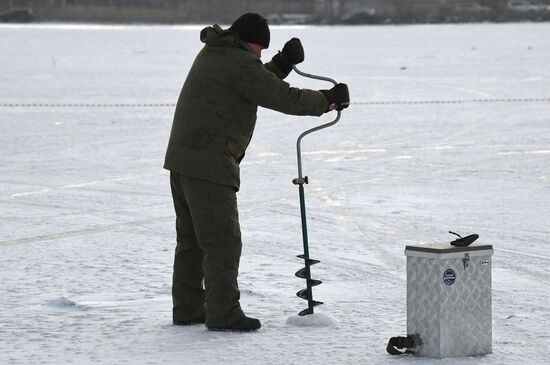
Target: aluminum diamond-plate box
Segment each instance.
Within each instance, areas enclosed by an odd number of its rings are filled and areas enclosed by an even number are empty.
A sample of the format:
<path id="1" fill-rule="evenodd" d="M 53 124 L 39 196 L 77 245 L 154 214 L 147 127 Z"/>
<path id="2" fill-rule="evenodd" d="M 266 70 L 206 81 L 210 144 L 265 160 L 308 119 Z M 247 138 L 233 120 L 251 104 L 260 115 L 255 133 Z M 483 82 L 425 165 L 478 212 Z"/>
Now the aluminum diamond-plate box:
<path id="1" fill-rule="evenodd" d="M 416 355 L 437 358 L 480 355 L 492 353 L 491 264 L 493 249 L 492 245 L 473 245 L 466 247 L 455 247 L 448 244 L 441 244 L 406 246 L 405 253 L 407 257 L 407 334 L 413 336 L 415 343 L 413 350 Z"/>

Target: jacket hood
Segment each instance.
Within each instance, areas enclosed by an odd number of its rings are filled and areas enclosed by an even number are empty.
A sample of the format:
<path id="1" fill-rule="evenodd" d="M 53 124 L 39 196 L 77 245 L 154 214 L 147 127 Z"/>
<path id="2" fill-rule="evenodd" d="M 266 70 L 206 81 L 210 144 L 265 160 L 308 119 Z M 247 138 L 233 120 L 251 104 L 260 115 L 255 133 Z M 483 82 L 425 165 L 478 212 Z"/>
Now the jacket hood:
<path id="1" fill-rule="evenodd" d="M 204 43 L 211 46 L 235 46 L 243 48 L 249 50 L 249 49 L 245 42 L 240 39 L 238 35 L 234 31 L 222 29 L 219 25 L 215 24 L 212 26 L 210 26 L 203 29 L 200 34 L 200 40 Z"/>

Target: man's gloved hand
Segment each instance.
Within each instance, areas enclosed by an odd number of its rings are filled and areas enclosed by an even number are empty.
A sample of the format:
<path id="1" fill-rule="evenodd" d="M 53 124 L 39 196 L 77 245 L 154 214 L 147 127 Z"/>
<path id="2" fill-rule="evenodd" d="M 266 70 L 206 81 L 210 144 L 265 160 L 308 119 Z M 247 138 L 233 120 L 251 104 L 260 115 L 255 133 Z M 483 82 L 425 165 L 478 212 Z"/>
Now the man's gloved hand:
<path id="1" fill-rule="evenodd" d="M 286 74 L 290 73 L 293 65 L 303 62 L 305 57 L 303 48 L 301 42 L 298 38 L 293 38 L 284 44 L 282 52 L 278 52 L 272 59 L 272 61 L 280 70 Z"/>
<path id="2" fill-rule="evenodd" d="M 293 38 L 286 42 L 284 46 L 282 51 L 282 55 L 287 61 L 293 65 L 303 62 L 305 58 L 304 51 L 301 41 L 297 38 Z"/>
<path id="3" fill-rule="evenodd" d="M 348 86 L 342 83 L 339 83 L 329 90 L 318 90 L 323 93 L 329 103 L 329 105 L 326 112 L 334 110 L 340 111 L 348 107 L 350 100 Z"/>

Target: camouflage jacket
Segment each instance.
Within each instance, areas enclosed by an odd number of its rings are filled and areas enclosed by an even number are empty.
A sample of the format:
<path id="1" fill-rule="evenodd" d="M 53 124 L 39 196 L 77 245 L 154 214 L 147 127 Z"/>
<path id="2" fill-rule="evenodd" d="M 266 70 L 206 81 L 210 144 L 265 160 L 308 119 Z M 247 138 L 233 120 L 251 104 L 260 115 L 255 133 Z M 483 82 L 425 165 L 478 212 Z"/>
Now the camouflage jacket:
<path id="1" fill-rule="evenodd" d="M 239 164 L 251 139 L 255 127 L 257 107 L 260 106 L 288 114 L 321 116 L 327 108 L 328 102 L 321 92 L 312 90 L 293 88 L 282 79 L 286 76 L 271 62 L 264 65 L 260 60 L 234 32 L 215 26 L 202 29 L 200 37 L 205 45 L 197 56 L 184 83 L 177 104 L 166 154 L 164 168 L 189 176 L 239 188 Z"/>

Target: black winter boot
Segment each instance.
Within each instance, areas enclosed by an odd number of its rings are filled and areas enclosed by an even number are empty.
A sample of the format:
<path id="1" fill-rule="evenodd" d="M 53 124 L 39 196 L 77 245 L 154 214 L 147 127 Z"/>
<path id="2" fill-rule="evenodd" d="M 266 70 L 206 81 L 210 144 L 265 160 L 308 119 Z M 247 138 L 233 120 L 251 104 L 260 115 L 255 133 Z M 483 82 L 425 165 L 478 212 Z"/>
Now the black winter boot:
<path id="1" fill-rule="evenodd" d="M 208 327 L 208 330 L 215 331 L 223 331 L 244 332 L 250 332 L 255 331 L 261 328 L 261 324 L 259 320 L 254 318 L 246 317 L 246 316 L 232 324 L 225 327 Z"/>

